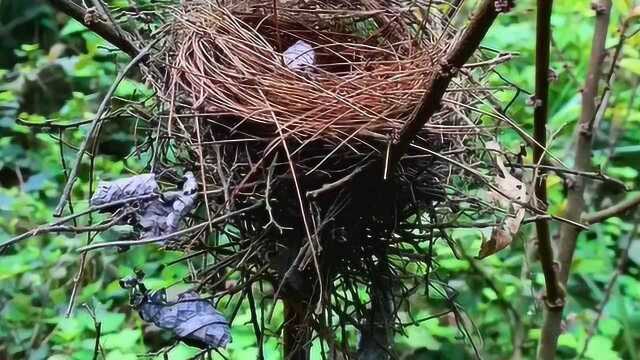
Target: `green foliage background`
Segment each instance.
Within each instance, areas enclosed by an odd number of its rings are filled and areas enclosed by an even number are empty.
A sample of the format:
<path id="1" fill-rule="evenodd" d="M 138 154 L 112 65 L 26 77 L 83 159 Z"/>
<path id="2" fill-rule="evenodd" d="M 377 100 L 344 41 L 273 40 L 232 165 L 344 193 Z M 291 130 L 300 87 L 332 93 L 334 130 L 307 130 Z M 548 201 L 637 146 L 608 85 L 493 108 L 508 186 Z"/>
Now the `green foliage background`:
<path id="1" fill-rule="evenodd" d="M 93 118 L 98 104 L 127 57 L 109 50 L 109 45 L 78 23 L 54 12 L 46 2 L 38 0 L 0 0 L 0 241 L 53 220 L 51 214 L 66 178 L 62 165 L 71 161 L 86 129 L 60 131 L 24 123 L 70 124 Z M 63 317 L 79 265 L 79 256 L 74 250 L 88 241 L 86 236 L 49 235 L 36 237 L 0 254 L 0 358 L 21 359 L 92 359 L 96 333 L 91 311 L 102 324 L 101 342 L 106 359 L 131 359 L 171 343 L 169 335 L 144 327 L 137 314 L 129 309 L 127 293 L 116 282 L 141 267 L 149 276 L 146 283 L 151 289 L 172 285 L 189 275 L 185 265 L 162 266 L 181 255 L 142 246 L 121 254 L 106 251 L 90 254 L 73 316 Z M 510 248 L 481 262 L 473 259 L 487 231 L 463 228 L 452 233 L 464 253 L 457 259 L 447 246 L 436 246 L 438 276 L 458 290 L 457 301 L 478 329 L 473 337 L 485 359 L 533 358 L 542 317 L 541 293 L 544 281 L 537 263 L 525 255 L 524 244 L 534 236 L 529 225 Z M 631 234 L 634 222 L 632 217 L 613 218 L 581 234 L 574 260 L 564 332 L 560 339 L 559 358 L 572 359 L 581 351 L 624 246 L 631 240 L 629 260 L 613 289 L 585 355 L 586 359 L 640 359 L 640 240 Z M 553 31 L 552 65 L 558 79 L 552 83 L 550 111 L 551 148 L 567 165 L 572 163 L 572 135 L 580 112 L 581 90 L 588 63 L 594 16 L 587 1 L 557 0 L 552 19 Z M 597 129 L 593 167 L 624 181 L 631 190 L 637 189 L 640 154 L 640 100 L 636 100 L 640 71 L 640 36 L 634 35 L 626 43 L 608 110 Z M 506 103 L 516 98 L 508 113 L 526 130 L 532 131 L 532 111 L 526 92 L 533 93 L 535 14 L 533 1 L 519 1 L 515 11 L 500 17 L 483 45 L 520 54 L 511 62 L 498 68 L 500 75 L 522 88 L 525 92 L 504 91 L 498 95 Z M 462 337 L 451 316 L 419 321 L 439 311 L 433 295 L 413 298 L 412 326 L 397 336 L 395 351 L 403 359 L 465 359 L 473 356 L 468 342 Z M 94 165 L 96 179 L 112 179 L 144 168 L 144 157 L 127 156 L 134 140 L 131 134 L 133 118 L 108 121 Z M 251 359 L 258 354 L 247 308 L 242 307 L 233 327 L 233 342 L 225 355 L 233 359 Z M 593 210 L 615 203 L 628 196 L 595 182 L 588 190 L 587 199 Z M 630 0 L 615 0 L 608 46 L 616 46 L 619 24 L 637 3 Z M 132 77 L 119 86 L 117 97 L 119 102 L 141 101 L 150 91 Z M 550 212 L 561 215 L 565 205 L 562 178 L 549 177 Z M 90 185 L 88 160 L 73 199 L 87 199 Z M 268 360 L 281 357 L 276 333 L 268 339 L 264 354 Z M 187 359 L 198 351 L 181 344 L 169 353 L 170 359 Z M 520 142 L 515 133 L 504 133 L 501 140 L 517 152 Z M 76 211 L 87 207 L 86 201 L 75 201 Z M 521 339 L 521 352 L 513 348 L 514 339 Z M 128 4 L 128 0 L 110 2 L 115 6 Z M 221 311 L 231 313 L 233 306 L 222 306 Z M 273 324 L 282 320 L 278 310 Z M 68 146 L 59 147 L 60 136 Z M 551 228 L 557 235 L 557 223 Z"/>

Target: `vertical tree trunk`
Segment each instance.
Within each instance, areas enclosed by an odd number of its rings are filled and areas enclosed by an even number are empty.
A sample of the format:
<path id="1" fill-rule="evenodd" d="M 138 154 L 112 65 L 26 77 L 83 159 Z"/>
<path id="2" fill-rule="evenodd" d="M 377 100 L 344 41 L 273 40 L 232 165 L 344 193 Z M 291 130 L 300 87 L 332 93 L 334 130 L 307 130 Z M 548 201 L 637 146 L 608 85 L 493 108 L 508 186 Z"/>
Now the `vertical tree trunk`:
<path id="1" fill-rule="evenodd" d="M 598 85 L 602 74 L 602 66 L 606 51 L 605 45 L 609 23 L 612 4 L 611 0 L 602 0 L 593 4 L 596 15 L 596 24 L 593 37 L 591 54 L 588 73 L 585 86 L 582 92 L 582 109 L 575 136 L 576 141 L 574 169 L 578 171 L 590 171 L 591 167 L 593 124 L 597 110 Z M 563 306 L 546 311 L 541 336 L 538 352 L 538 359 L 554 359 L 557 346 L 557 342 L 561 329 Z M 580 229 L 572 225 L 564 223 L 561 225 L 560 242 L 558 247 L 559 279 L 561 284 L 566 286 L 570 272 L 570 268 Z M 577 176 L 572 183 L 568 184 L 568 197 L 567 210 L 564 217 L 571 221 L 580 222 L 582 214 L 585 209 L 584 191 L 587 183 L 584 177 Z"/>
<path id="2" fill-rule="evenodd" d="M 284 314 L 283 341 L 283 358 L 286 360 L 309 360 L 310 356 L 310 348 L 311 332 L 310 327 L 305 320 L 307 305 L 288 298 L 283 298 Z"/>
<path id="3" fill-rule="evenodd" d="M 380 261 L 376 272 L 377 278 L 374 280 L 370 289 L 371 303 L 371 307 L 361 330 L 359 342 L 357 360 L 386 360 L 391 358 L 391 352 L 393 345 L 394 330 L 393 326 L 394 302 L 392 285 L 391 281 L 392 277 L 386 257 L 386 251 L 380 255 Z"/>
<path id="4" fill-rule="evenodd" d="M 533 160 L 535 164 L 541 164 L 545 152 L 548 110 L 550 59 L 550 46 L 551 32 L 550 21 L 553 4 L 553 0 L 538 0 L 536 31 L 536 58 L 534 128 L 534 137 L 538 144 L 534 148 Z M 560 289 L 558 277 L 553 265 L 554 257 L 550 237 L 549 225 L 547 219 L 540 219 L 535 222 L 539 253 L 545 279 L 546 289 L 545 297 L 549 304 L 561 304 L 563 300 L 563 294 Z M 534 188 L 536 207 L 546 209 L 547 205 L 546 173 L 539 168 Z"/>

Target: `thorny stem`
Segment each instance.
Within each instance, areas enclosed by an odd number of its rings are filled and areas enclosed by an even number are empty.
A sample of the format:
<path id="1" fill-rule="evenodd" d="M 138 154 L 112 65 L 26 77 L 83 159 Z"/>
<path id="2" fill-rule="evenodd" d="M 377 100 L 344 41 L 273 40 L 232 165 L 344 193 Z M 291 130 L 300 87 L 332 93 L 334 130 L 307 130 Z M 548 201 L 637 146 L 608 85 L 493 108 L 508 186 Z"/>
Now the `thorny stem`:
<path id="1" fill-rule="evenodd" d="M 582 107 L 580 119 L 576 129 L 575 170 L 580 171 L 589 171 L 591 167 L 592 141 L 592 130 L 597 111 L 596 101 L 599 81 L 602 75 L 602 66 L 606 50 L 605 46 L 612 4 L 611 0 L 603 0 L 593 5 L 596 12 L 596 23 L 593 37 L 591 54 L 586 83 L 582 93 Z M 557 347 L 557 341 L 561 331 L 561 326 L 564 304 L 556 308 L 548 308 L 545 314 L 538 351 L 538 359 L 554 359 Z M 580 229 L 567 224 L 562 224 L 560 234 L 557 260 L 559 264 L 559 278 L 561 285 L 566 285 L 569 275 L 572 259 Z M 568 185 L 567 194 L 568 202 L 565 217 L 571 220 L 579 221 L 585 208 L 584 190 L 587 182 L 585 178 L 577 177 L 573 183 Z"/>

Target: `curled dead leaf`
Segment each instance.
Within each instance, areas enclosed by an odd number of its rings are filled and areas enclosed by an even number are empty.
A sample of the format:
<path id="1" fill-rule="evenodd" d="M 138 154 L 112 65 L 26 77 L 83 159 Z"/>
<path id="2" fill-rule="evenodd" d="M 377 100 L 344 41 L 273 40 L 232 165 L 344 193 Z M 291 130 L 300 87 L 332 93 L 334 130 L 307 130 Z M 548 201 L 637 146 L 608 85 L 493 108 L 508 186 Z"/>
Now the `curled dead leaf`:
<path id="1" fill-rule="evenodd" d="M 497 153 L 495 162 L 499 172 L 494 178 L 494 183 L 496 190 L 489 192 L 489 199 L 497 205 L 507 210 L 509 215 L 505 217 L 501 224 L 492 230 L 491 238 L 482 244 L 477 258 L 481 259 L 494 254 L 511 244 L 520 227 L 526 212 L 522 204 L 527 201 L 527 189 L 524 183 L 513 176 L 505 165 L 501 155 Z M 493 150 L 498 153 L 501 151 L 500 146 L 497 142 L 491 141 L 486 144 L 487 150 Z"/>

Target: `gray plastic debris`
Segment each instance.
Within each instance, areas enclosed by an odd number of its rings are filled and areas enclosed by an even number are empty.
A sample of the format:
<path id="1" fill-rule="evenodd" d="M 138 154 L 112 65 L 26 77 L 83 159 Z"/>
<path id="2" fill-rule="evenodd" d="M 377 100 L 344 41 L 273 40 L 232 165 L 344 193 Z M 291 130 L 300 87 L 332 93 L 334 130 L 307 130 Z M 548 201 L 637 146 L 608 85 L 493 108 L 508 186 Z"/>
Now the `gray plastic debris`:
<path id="1" fill-rule="evenodd" d="M 197 183 L 192 172 L 187 172 L 184 176 L 183 190 L 160 193 L 158 185 L 155 179 L 155 174 L 147 174 L 139 175 L 108 182 L 102 182 L 98 185 L 98 189 L 91 199 L 91 205 L 100 205 L 119 200 L 134 198 L 154 193 L 161 194 L 158 198 L 141 201 L 140 208 L 136 211 L 134 224 L 141 232 L 140 239 L 164 236 L 179 231 L 180 223 L 195 207 Z"/>
<path id="2" fill-rule="evenodd" d="M 159 192 L 159 188 L 154 174 L 143 174 L 113 181 L 99 183 L 96 191 L 90 201 L 91 205 L 96 206 L 106 204 L 111 202 L 125 199 L 138 197 L 151 194 L 155 192 Z"/>
<path id="3" fill-rule="evenodd" d="M 196 292 L 188 291 L 179 295 L 177 300 L 169 303 L 166 298 L 166 291 L 162 289 L 145 298 L 138 306 L 139 313 L 143 320 L 150 322 L 161 328 L 172 331 L 185 343 L 203 348 L 216 348 L 225 347 L 231 340 L 230 328 L 228 322 L 221 313 L 217 311 L 209 301 L 200 298 Z"/>
<path id="4" fill-rule="evenodd" d="M 299 40 L 286 50 L 283 54 L 284 61 L 288 68 L 295 71 L 308 71 L 311 67 L 315 65 L 316 59 L 315 51 L 313 49 L 311 45 L 301 40 Z"/>

